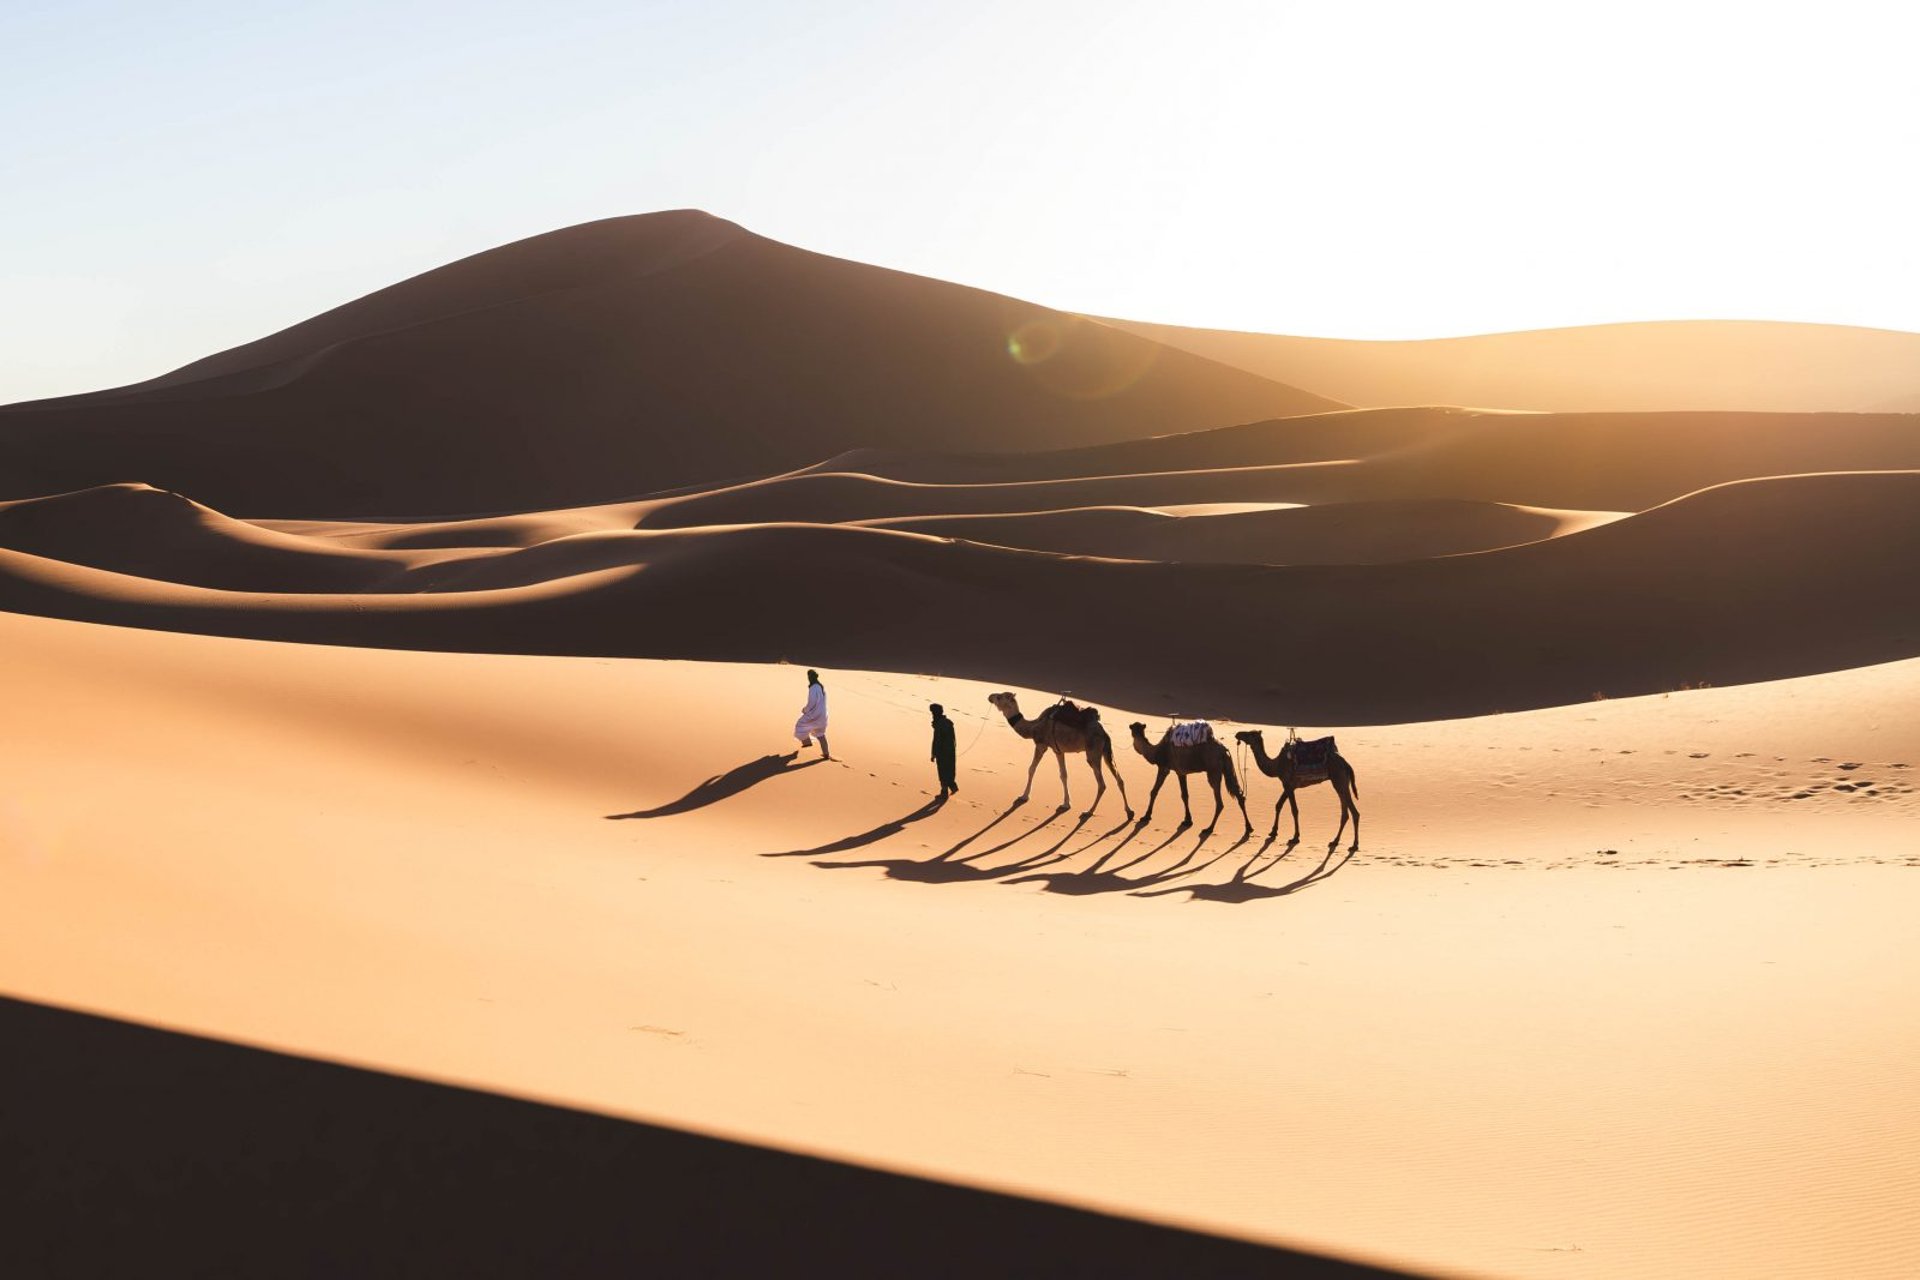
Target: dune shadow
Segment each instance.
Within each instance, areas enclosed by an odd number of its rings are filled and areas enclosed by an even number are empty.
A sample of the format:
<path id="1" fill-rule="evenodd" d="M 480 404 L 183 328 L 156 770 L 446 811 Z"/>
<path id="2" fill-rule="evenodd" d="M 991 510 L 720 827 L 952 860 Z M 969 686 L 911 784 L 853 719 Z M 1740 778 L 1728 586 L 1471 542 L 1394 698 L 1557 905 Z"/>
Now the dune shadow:
<path id="1" fill-rule="evenodd" d="M 609 820 L 648 819 L 672 816 L 696 810 L 738 794 L 769 779 L 811 767 L 822 762 L 819 756 L 797 764 L 798 751 L 782 754 L 769 754 L 746 762 L 724 773 L 708 778 L 680 798 L 654 808 L 606 816 Z"/>
<path id="2" fill-rule="evenodd" d="M 878 825 L 866 831 L 854 834 L 813 848 L 776 852 L 762 853 L 761 857 L 776 858 L 810 856 L 842 852 L 868 845 L 902 832 L 908 825 L 936 814 L 945 806 L 945 800 L 936 797 L 902 816 Z"/>
<path id="3" fill-rule="evenodd" d="M 1236 903 L 1286 896 L 1301 891 L 1330 877 L 1352 860 L 1351 851 L 1342 854 L 1337 862 L 1333 861 L 1336 850 L 1329 848 L 1318 865 L 1304 875 L 1288 883 L 1272 886 L 1253 883 L 1253 877 L 1278 865 L 1285 853 L 1257 871 L 1252 870 L 1260 856 L 1258 852 L 1226 883 L 1206 885 L 1183 885 L 1140 892 L 1136 896 L 1153 897 L 1185 892 L 1196 900 Z"/>

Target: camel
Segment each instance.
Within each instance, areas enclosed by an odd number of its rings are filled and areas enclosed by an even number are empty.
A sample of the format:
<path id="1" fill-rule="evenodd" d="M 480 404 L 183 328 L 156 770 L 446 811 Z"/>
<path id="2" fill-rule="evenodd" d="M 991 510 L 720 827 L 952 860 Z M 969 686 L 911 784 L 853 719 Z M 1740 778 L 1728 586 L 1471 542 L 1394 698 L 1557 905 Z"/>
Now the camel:
<path id="1" fill-rule="evenodd" d="M 1224 809 L 1220 791 L 1223 779 L 1229 792 L 1238 803 L 1246 826 L 1246 834 L 1251 835 L 1253 828 L 1246 811 L 1245 797 L 1235 772 L 1230 754 L 1224 744 L 1212 738 L 1201 744 L 1186 746 L 1173 745 L 1170 732 L 1157 743 L 1148 742 L 1143 722 L 1134 722 L 1129 726 L 1135 750 L 1158 769 L 1145 814 L 1139 820 L 1142 826 L 1149 820 L 1159 791 L 1170 772 L 1177 775 L 1185 813 L 1178 829 L 1183 830 L 1192 825 L 1187 778 L 1189 773 L 1202 772 L 1206 774 L 1216 802 L 1216 811 L 1211 822 L 1201 833 L 1203 838 L 1212 834 Z"/>
<path id="2" fill-rule="evenodd" d="M 1356 804 L 1357 779 L 1351 766 L 1336 750 L 1329 755 L 1326 777 L 1307 775 L 1296 765 L 1295 742 L 1289 741 L 1275 758 L 1267 755 L 1261 730 L 1248 730 L 1235 733 L 1236 740 L 1250 745 L 1256 765 L 1260 771 L 1281 781 L 1284 791 L 1276 803 L 1274 824 L 1268 838 L 1269 843 L 1277 837 L 1281 806 L 1290 806 L 1294 821 L 1294 833 L 1288 844 L 1289 849 L 1300 842 L 1299 816 L 1296 792 L 1298 788 L 1314 785 L 1323 780 L 1331 782 L 1342 806 L 1340 828 L 1328 846 L 1330 850 L 1338 845 L 1351 812 L 1355 834 L 1349 852 L 1357 851 L 1360 829 L 1360 812 Z"/>
<path id="3" fill-rule="evenodd" d="M 1102 763 L 1112 771 L 1129 819 L 1134 815 L 1115 761 L 1110 737 L 1100 723 L 1097 708 L 1080 708 L 1064 700 L 1030 720 L 1022 715 L 1012 692 L 1000 692 L 989 695 L 989 704 L 1002 713 L 1016 733 L 1034 743 L 1034 752 L 1024 791 L 1015 804 L 1029 800 L 1034 774 L 1044 754 L 1051 749 L 1059 765 L 1064 797 L 1057 811 L 1064 811 L 1071 807 L 1070 789 L 1064 756 L 1068 753 L 1085 754 L 1097 785 L 1096 797 L 1082 818 L 1091 818 L 1107 788 Z"/>

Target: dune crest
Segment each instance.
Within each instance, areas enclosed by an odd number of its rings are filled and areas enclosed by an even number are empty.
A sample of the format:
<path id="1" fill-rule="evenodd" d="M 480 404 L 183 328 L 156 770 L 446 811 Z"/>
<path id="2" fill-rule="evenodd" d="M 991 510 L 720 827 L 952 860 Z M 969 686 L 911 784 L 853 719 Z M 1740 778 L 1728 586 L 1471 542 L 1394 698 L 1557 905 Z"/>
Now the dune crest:
<path id="1" fill-rule="evenodd" d="M 1920 334 L 1846 326 L 1754 321 L 1691 320 L 1630 323 L 1403 341 L 1294 337 L 1122 321 L 1109 323 L 1215 360 L 1281 380 L 1294 380 L 1358 406 L 1450 404 L 1551 411 L 1729 410 L 1815 412 L 1913 412 L 1920 367 Z"/>
<path id="2" fill-rule="evenodd" d="M 690 210 L 594 222 L 500 247 L 411 279 L 255 342 L 130 388 L 0 408 L 0 498 L 22 498 L 134 478 L 191 494 L 226 512 L 284 518 L 448 515 L 591 504 L 684 485 L 801 466 L 847 448 L 897 445 L 964 450 L 1114 441 L 1147 434 L 1341 407 L 1335 402 L 1105 325 L 997 294 L 806 252 Z"/>

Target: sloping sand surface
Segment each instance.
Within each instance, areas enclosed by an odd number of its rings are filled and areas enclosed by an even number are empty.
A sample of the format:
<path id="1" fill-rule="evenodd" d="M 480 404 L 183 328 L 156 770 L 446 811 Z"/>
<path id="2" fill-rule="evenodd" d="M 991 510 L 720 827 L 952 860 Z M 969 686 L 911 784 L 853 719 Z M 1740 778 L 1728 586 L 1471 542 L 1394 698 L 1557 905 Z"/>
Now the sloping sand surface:
<path id="1" fill-rule="evenodd" d="M 661 1127 L 268 1052 L 15 1001 L 0 1000 L 8 1053 L 0 1056 L 0 1089 L 35 1103 L 8 1116 L 8 1154 L 31 1164 L 35 1177 L 14 1182 L 6 1259 L 19 1275 L 123 1275 L 196 1267 L 225 1274 L 294 1277 L 585 1277 L 618 1274 L 757 1275 L 790 1270 L 796 1257 L 817 1272 L 968 1278 L 1002 1271 L 1014 1239 L 1023 1268 L 1128 1277 L 1284 1275 L 1292 1280 L 1390 1280 L 1385 1270 L 693 1135 Z"/>
<path id="2" fill-rule="evenodd" d="M 684 484 L 796 467 L 858 445 L 983 449 L 1099 442 L 1340 407 L 1339 403 L 1091 321 L 983 291 L 807 253 L 691 210 L 595 222 L 504 246 L 409 280 L 272 336 L 136 387 L 0 409 L 0 498 L 19 498 L 133 480 L 180 491 L 223 511 L 280 518 L 449 515 L 591 503 Z"/>
<path id="3" fill-rule="evenodd" d="M 1717 483 L 1817 471 L 1920 469 L 1920 416 L 1899 414 L 1521 414 L 1426 408 L 1315 415 L 1155 438 L 1122 446 L 958 458 L 894 453 L 861 455 L 791 475 L 695 492 L 660 503 L 655 522 L 684 522 L 701 510 L 752 511 L 756 496 L 810 491 L 812 482 L 851 475 L 955 489 L 949 509 L 1038 510 L 1034 495 L 1053 493 L 1088 497 L 1145 492 L 1158 483 L 1178 502 L 1186 489 L 1249 493 L 1245 501 L 1357 501 L 1399 499 L 1456 499 L 1609 510 L 1640 510 Z M 1010 490 L 1007 497 L 968 496 L 996 485 Z M 861 510 L 840 518 L 922 513 Z M 1025 507 L 1013 504 L 1016 492 L 1026 492 Z"/>
<path id="4" fill-rule="evenodd" d="M 1065 554 L 1167 561 L 1255 564 L 1374 564 L 1496 549 L 1576 532 L 1618 519 L 1622 513 L 1561 511 L 1499 504 L 1440 501 L 1329 504 L 1272 509 L 1176 512 L 1134 507 L 1089 508 L 997 515 L 902 518 L 868 522 L 875 527 Z"/>
<path id="5" fill-rule="evenodd" d="M 0 986 L 7 994 L 805 1151 L 1444 1273 L 1504 1276 L 1909 1276 L 1920 1262 L 1909 1206 L 1920 1189 L 1920 1132 L 1910 1102 L 1920 956 L 1911 945 L 1920 663 L 1455 723 L 1336 729 L 1360 780 L 1362 853 L 1322 859 L 1334 812 L 1324 786 L 1303 795 L 1304 845 L 1261 847 L 1277 784 L 1253 781 L 1254 840 L 1177 831 L 1171 787 L 1147 829 L 1130 835 L 1111 791 L 1091 822 L 1051 812 L 1059 779 L 1044 769 L 1029 806 L 1009 811 L 1030 753 L 984 706 L 989 685 L 828 669 L 835 763 L 790 757 L 797 668 L 367 651 L 155 633 L 1 616 L 11 732 L 0 739 L 9 786 L 0 804 Z M 924 706 L 938 698 L 960 722 L 961 797 L 930 807 Z M 1119 766 L 1138 807 L 1149 778 L 1123 744 Z"/>
<path id="6" fill-rule="evenodd" d="M 329 643 L 477 651 L 770 660 L 808 655 L 841 666 L 1003 677 L 1156 709 L 1299 722 L 1375 723 L 1552 705 L 1699 685 L 1775 679 L 1920 654 L 1920 596 L 1910 589 L 1910 566 L 1920 559 L 1920 472 L 1876 472 L 1786 477 L 1729 484 L 1584 532 L 1490 552 L 1377 565 L 1269 566 L 1157 563 L 1062 557 L 869 528 L 784 525 L 585 535 L 417 570 L 422 589 L 407 594 L 249 593 L 182 586 L 0 550 L 0 608 L 123 625 Z M 1143 683 L 1141 653 L 1155 655 Z"/>
<path id="7" fill-rule="evenodd" d="M 1889 411 L 1898 396 L 1911 397 L 1920 360 L 1920 334 L 1833 325 L 1743 321 L 1678 321 L 1605 325 L 1411 341 L 1367 341 L 1270 335 L 1109 320 L 1143 336 L 1282 381 L 1295 381 L 1358 406 L 1453 404 L 1532 410 L 1619 411 L 1695 409 L 1809 411 Z"/>

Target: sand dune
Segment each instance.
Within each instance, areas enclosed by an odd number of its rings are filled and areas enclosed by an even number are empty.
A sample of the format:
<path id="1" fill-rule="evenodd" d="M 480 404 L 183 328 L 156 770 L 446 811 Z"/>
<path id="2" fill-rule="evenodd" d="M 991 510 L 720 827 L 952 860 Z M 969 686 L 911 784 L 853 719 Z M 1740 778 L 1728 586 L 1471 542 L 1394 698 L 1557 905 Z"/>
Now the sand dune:
<path id="1" fill-rule="evenodd" d="M 755 510 L 756 495 L 813 491 L 815 476 L 848 474 L 954 489 L 952 498 L 903 498 L 910 490 L 886 490 L 858 505 L 848 498 L 846 519 L 925 513 L 978 511 L 995 502 L 1002 511 L 1114 501 L 1159 506 L 1152 497 L 1124 498 L 1164 486 L 1163 502 L 1208 501 L 1186 493 L 1240 493 L 1249 501 L 1360 501 L 1398 499 L 1453 499 L 1601 510 L 1640 510 L 1714 484 L 1769 476 L 1841 470 L 1920 469 L 1920 416 L 1899 414 L 1746 414 L 1734 413 L 1524 414 L 1426 408 L 1326 414 L 1165 436 L 1109 447 L 963 457 L 896 453 L 860 455 L 794 474 L 677 496 L 646 508 L 654 522 L 698 522 L 694 513 L 714 510 L 736 519 Z M 805 507 L 765 504 L 769 511 L 831 511 L 831 503 L 810 497 Z M 984 485 L 1055 484 L 996 496 L 981 493 Z M 1087 503 L 1035 500 L 1047 494 L 1086 497 Z M 917 510 L 879 510 L 911 501 Z"/>
<path id="2" fill-rule="evenodd" d="M 11 1001 L 0 1001 L 10 1052 L 0 1059 L 0 1082 L 12 1096 L 36 1099 L 9 1121 L 9 1147 L 32 1153 L 37 1177 L 14 1188 L 17 1227 L 7 1243 L 9 1261 L 29 1274 L 123 1274 L 211 1265 L 225 1273 L 288 1276 L 589 1276 L 620 1272 L 747 1275 L 788 1268 L 796 1256 L 846 1274 L 983 1275 L 1005 1266 L 1008 1240 L 1018 1240 L 1023 1265 L 1117 1276 L 1282 1274 L 1302 1280 L 1390 1280 L 1383 1270 L 692 1135 L 608 1117 L 322 1063 Z M 101 1230 L 101 1205 L 111 1205 L 115 1230 Z M 741 1230 L 741 1204 L 754 1204 L 751 1230 Z"/>
<path id="3" fill-rule="evenodd" d="M 1920 554 L 1920 471 L 1795 476 L 1730 484 L 1580 533 L 1491 552 L 1388 564 L 1276 567 L 1076 559 L 871 528 L 777 524 L 583 536 L 422 569 L 418 579 L 442 588 L 409 594 L 239 593 L 134 578 L 11 551 L 0 553 L 0 606 L 16 611 L 148 627 L 330 643 L 477 651 L 770 660 L 810 653 L 837 665 L 1007 678 L 1143 706 L 1285 722 L 1379 723 L 1550 705 L 1681 687 L 1773 679 L 1920 654 L 1920 598 L 1907 588 L 1908 567 Z"/>
<path id="4" fill-rule="evenodd" d="M 1335 402 L 1099 324 L 998 295 L 804 252 L 685 210 L 593 223 L 502 247 L 413 279 L 272 336 L 136 387 L 0 409 L 0 497 L 19 498 L 132 480 L 158 485 L 244 516 L 292 517 L 457 514 L 586 504 L 707 480 L 804 465 L 849 447 L 900 444 L 961 450 L 1107 441 L 1337 407 Z"/>
<path id="5" fill-rule="evenodd" d="M 1446 404 L 1558 411 L 1739 410 L 1772 411 L 1894 411 L 1894 397 L 1912 398 L 1915 368 L 1920 366 L 1920 334 L 1843 326 L 1743 321 L 1681 321 L 1606 325 L 1412 341 L 1368 341 L 1280 336 L 1111 320 L 1132 332 L 1282 381 L 1295 382 L 1359 406 Z"/>
<path id="6" fill-rule="evenodd" d="M 1621 513 L 1559 511 L 1497 504 L 1442 501 L 1333 504 L 1200 514 L 1172 513 L 1140 507 L 1104 507 L 996 515 L 957 515 L 897 518 L 868 522 L 870 526 L 1064 554 L 1178 562 L 1256 564 L 1374 564 L 1497 549 L 1575 532 L 1620 518 Z"/>
<path id="7" fill-rule="evenodd" d="M 1307 845 L 1293 852 L 1176 832 L 1171 791 L 1145 831 L 1053 813 L 1054 777 L 1014 812 L 1026 746 L 985 714 L 985 684 L 830 669 L 837 765 L 785 758 L 800 682 L 795 667 L 580 660 L 287 646 L 3 616 L 10 727 L 0 753 L 11 786 L 0 804 L 0 988 L 12 995 L 779 1148 L 1444 1274 L 1532 1277 L 1909 1276 L 1920 1256 L 1907 1207 L 1920 1181 L 1910 1087 L 1920 975 L 1909 940 L 1920 664 L 1443 724 L 1336 729 L 1360 776 L 1367 833 L 1354 860 L 1321 858 L 1334 818 L 1324 787 L 1302 798 Z M 960 718 L 963 793 L 943 810 L 928 806 L 924 703 L 937 698 Z M 247 1094 L 208 1121 L 230 1132 L 286 1134 L 306 1103 L 289 1063 L 254 1128 Z M 176 1061 L 99 1036 L 78 1081 Z M 119 1160 L 73 1161 L 63 1139 L 45 1159 L 108 1189 Z M 488 1111 L 396 1084 L 417 1118 Z M 910 1192 L 879 1186 L 843 1208 L 857 1221 Z M 117 1150 L 163 1123 L 149 1109 L 104 1100 L 97 1115 L 146 1115 Z M 287 1210 L 326 1231 L 335 1200 Z M 1258 779 L 1251 800 L 1263 830 L 1277 789 Z M 8 1058 L 13 1070 L 53 1052 L 39 1036 Z M 1141 761 L 1121 757 L 1136 806 L 1148 781 Z M 205 1053 L 187 1079 L 238 1079 Z M 364 1169 L 329 1165 L 353 1204 Z M 657 1200 L 622 1182 L 637 1219 Z M 705 1177 L 673 1160 L 651 1177 Z"/>
<path id="8" fill-rule="evenodd" d="M 1381 345 L 1119 326 L 788 247 L 690 211 L 592 223 L 478 254 L 138 386 L 0 409 L 0 630 L 10 732 L 0 737 L 0 993 L 774 1148 L 726 1155 L 785 1207 L 823 1201 L 788 1151 L 873 1167 L 824 1166 L 855 1220 L 929 1203 L 913 1174 L 1431 1273 L 1547 1277 L 1913 1276 L 1916 1161 L 1912 830 L 1920 811 L 1920 418 L 1911 405 L 1917 336 L 1807 326 L 1664 324 Z M 1153 776 L 1125 728 L 1179 716 L 1337 734 L 1357 773 L 1366 834 L 1352 858 L 1333 851 L 1329 788 L 1302 796 L 1303 846 L 1266 838 L 1280 790 L 1234 752 L 1255 830 L 1180 828 L 1177 787 L 1137 826 Z M 1007 687 L 1034 713 L 1060 692 L 1103 706 L 1123 783 L 1089 819 L 1083 768 L 1018 802 L 1031 751 L 985 703 Z M 100 1214 L 179 1163 L 120 1164 L 107 1145 L 40 1152 L 39 1201 Z M 196 1045 L 194 1060 L 222 1072 L 374 1098 L 364 1078 Z M 138 1053 L 136 1082 L 186 1043 L 0 1004 L 10 1019 Z M 837 760 L 796 757 L 789 734 L 801 687 L 792 662 L 826 671 Z M 925 704 L 941 700 L 959 721 L 963 791 L 932 803 Z M 384 1093 L 532 1133 L 531 1110 L 403 1084 Z M 722 1190 L 725 1229 L 773 1230 L 740 1190 Z M 649 1149 L 718 1157 L 707 1139 L 650 1130 Z M 1085 1218 L 995 1202 L 1037 1232 Z M 579 1140 L 621 1148 L 638 1130 L 608 1122 Z"/>

